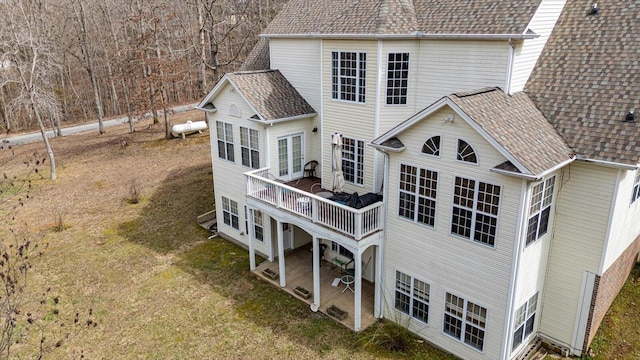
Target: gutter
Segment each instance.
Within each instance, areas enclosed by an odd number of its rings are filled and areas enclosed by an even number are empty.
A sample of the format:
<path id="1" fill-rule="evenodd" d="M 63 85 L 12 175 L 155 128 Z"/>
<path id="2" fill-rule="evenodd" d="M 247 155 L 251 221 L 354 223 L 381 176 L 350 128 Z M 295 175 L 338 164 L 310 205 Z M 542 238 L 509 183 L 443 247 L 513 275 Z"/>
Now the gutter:
<path id="1" fill-rule="evenodd" d="M 200 110 L 209 113 L 214 113 L 218 110 L 216 108 L 212 109 L 207 109 L 199 106 L 195 106 L 194 109 L 195 110 Z"/>
<path id="2" fill-rule="evenodd" d="M 299 115 L 294 116 L 285 118 L 281 118 L 272 120 L 264 121 L 259 119 L 249 118 L 246 120 L 257 122 L 261 124 L 268 125 L 272 125 L 278 123 L 296 120 L 311 118 L 317 115 L 318 114 L 314 112 L 314 113 Z"/>
<path id="3" fill-rule="evenodd" d="M 571 163 L 577 159 L 573 157 L 552 167 L 537 175 L 532 175 L 519 173 L 515 173 L 507 170 L 493 168 L 489 171 L 496 173 L 504 175 L 516 177 L 534 181 L 537 181 L 543 178 L 547 175 L 558 170 L 559 169 Z"/>
<path id="4" fill-rule="evenodd" d="M 606 167 L 617 168 L 627 170 L 635 170 L 639 169 L 637 165 L 631 165 L 601 160 L 591 159 L 585 158 L 580 156 L 576 158 L 578 160 L 590 163 L 597 165 Z"/>
<path id="5" fill-rule="evenodd" d="M 434 40 L 449 39 L 463 39 L 486 40 L 522 40 L 539 38 L 540 34 L 466 34 L 444 33 L 440 34 L 436 33 L 425 33 L 418 31 L 407 34 L 336 34 L 316 33 L 312 32 L 303 34 L 260 34 L 259 36 L 265 38 L 279 38 L 283 39 L 288 38 L 301 39 L 299 38 L 324 39 L 430 39 Z"/>
<path id="6" fill-rule="evenodd" d="M 387 152 L 391 152 L 398 153 L 403 151 L 407 148 L 404 146 L 400 148 L 394 148 L 376 144 L 372 143 L 368 144 L 368 145 L 386 154 Z"/>

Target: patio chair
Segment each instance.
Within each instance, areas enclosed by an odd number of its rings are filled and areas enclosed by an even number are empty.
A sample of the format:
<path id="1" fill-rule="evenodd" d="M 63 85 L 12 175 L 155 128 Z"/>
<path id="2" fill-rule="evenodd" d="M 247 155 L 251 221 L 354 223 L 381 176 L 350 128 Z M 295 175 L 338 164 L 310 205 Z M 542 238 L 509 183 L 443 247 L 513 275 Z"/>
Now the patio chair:
<path id="1" fill-rule="evenodd" d="M 311 160 L 304 165 L 304 177 L 312 178 L 316 178 L 316 168 L 318 165 L 318 161 L 314 160 Z"/>

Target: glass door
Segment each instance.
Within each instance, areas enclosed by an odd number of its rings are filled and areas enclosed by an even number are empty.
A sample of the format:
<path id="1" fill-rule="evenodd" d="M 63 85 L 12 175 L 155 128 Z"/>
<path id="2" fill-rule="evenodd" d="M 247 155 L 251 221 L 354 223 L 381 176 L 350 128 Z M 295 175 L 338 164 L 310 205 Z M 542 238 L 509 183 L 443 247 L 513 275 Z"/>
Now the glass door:
<path id="1" fill-rule="evenodd" d="M 304 172 L 303 166 L 304 158 L 303 134 L 301 133 L 278 138 L 278 161 L 279 167 L 278 172 L 279 178 L 286 181 L 302 177 Z"/>

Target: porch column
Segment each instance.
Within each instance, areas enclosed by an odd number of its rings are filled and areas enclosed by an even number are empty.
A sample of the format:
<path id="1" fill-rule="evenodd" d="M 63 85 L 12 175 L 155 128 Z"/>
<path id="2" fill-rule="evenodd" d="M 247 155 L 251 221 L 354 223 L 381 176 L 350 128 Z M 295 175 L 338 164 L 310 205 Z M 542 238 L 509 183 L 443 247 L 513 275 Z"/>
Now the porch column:
<path id="1" fill-rule="evenodd" d="M 314 234 L 313 237 L 313 283 L 314 291 L 313 289 L 314 297 L 314 303 L 319 309 L 320 305 L 320 260 L 319 239 Z"/>
<path id="2" fill-rule="evenodd" d="M 248 236 L 249 250 L 250 270 L 253 271 L 256 269 L 255 258 L 255 247 L 254 240 L 255 236 L 254 231 L 255 231 L 254 222 L 254 209 L 249 208 L 247 213 L 248 219 Z"/>
<path id="3" fill-rule="evenodd" d="M 355 284 L 354 305 L 355 309 L 354 330 L 359 332 L 361 328 L 361 312 L 362 278 L 362 260 L 361 262 L 362 254 L 360 248 L 354 254 L 355 258 L 354 260 L 355 264 L 355 269 L 354 278 Z"/>
<path id="4" fill-rule="evenodd" d="M 381 245 L 375 246 L 375 276 L 374 299 L 374 316 L 378 318 L 382 317 L 383 310 L 382 308 L 383 302 L 382 304 L 383 280 L 384 275 L 382 262 L 383 257 Z"/>
<path id="5" fill-rule="evenodd" d="M 286 287 L 285 265 L 284 250 L 283 231 L 282 224 L 283 223 L 276 219 L 277 223 L 277 235 L 278 251 L 279 273 L 280 287 Z"/>

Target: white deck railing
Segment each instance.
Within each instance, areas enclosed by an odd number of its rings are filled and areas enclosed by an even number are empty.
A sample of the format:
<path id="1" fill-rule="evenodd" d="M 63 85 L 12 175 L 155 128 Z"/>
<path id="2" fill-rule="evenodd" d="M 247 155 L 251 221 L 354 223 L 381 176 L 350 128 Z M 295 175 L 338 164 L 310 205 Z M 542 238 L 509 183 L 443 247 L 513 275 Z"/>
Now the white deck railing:
<path id="1" fill-rule="evenodd" d="M 245 173 L 246 179 L 246 193 L 249 197 L 263 201 L 291 213 L 304 217 L 315 223 L 320 224 L 352 237 L 357 241 L 368 235 L 382 229 L 382 202 L 377 202 L 360 209 L 356 209 L 315 195 L 292 187 L 275 180 L 269 179 L 269 167 Z"/>

